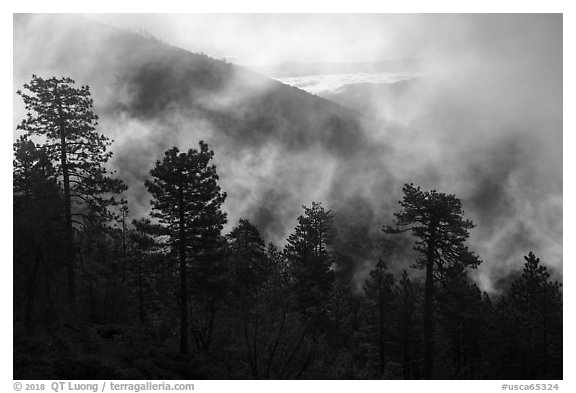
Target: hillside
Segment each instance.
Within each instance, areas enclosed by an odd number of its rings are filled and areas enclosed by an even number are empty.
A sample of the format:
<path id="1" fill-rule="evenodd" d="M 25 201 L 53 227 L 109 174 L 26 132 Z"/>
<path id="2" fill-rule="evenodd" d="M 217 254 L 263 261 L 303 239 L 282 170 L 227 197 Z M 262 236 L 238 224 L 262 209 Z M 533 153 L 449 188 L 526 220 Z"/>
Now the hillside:
<path id="1" fill-rule="evenodd" d="M 66 76 L 91 87 L 96 111 L 101 120 L 100 132 L 114 139 L 112 166 L 129 187 L 128 195 L 134 216 L 147 215 L 149 197 L 143 185 L 154 162 L 170 147 L 177 146 L 182 150 L 195 147 L 200 139 L 206 140 L 214 151 L 223 187 L 229 196 L 226 203 L 231 226 L 241 217 L 247 217 L 256 223 L 269 240 L 281 243 L 292 229 L 302 204 L 320 199 L 339 212 L 341 221 L 346 223 L 359 207 L 367 211 L 367 222 L 360 223 L 362 227 L 376 218 L 369 201 L 358 193 L 384 185 L 386 170 L 373 158 L 381 155 L 383 147 L 372 143 L 364 120 L 359 113 L 235 65 L 168 45 L 154 38 L 121 30 L 76 16 L 62 15 L 17 15 L 14 20 L 14 70 L 15 90 L 27 82 L 32 74 Z M 15 95 L 15 123 L 24 116 L 21 100 Z M 369 231 L 378 232 L 378 225 Z"/>
<path id="2" fill-rule="evenodd" d="M 76 16 L 19 16 L 15 17 L 14 36 L 15 81 L 28 80 L 31 73 L 69 75 L 79 83 L 91 85 L 97 106 L 103 117 L 124 114 L 137 119 L 153 119 L 177 110 L 183 110 L 216 123 L 221 132 L 225 132 L 237 142 L 246 144 L 263 143 L 272 136 L 289 135 L 285 139 L 289 148 L 300 141 L 305 145 L 320 139 L 336 149 L 335 140 L 358 134 L 359 120 L 355 114 L 330 102 L 277 82 L 243 68 L 165 44 L 155 39 L 120 30 Z M 30 36 L 28 29 L 33 25 L 35 34 Z M 32 63 L 28 62 L 29 57 L 35 58 Z M 33 48 L 34 53 L 29 53 L 28 48 Z"/>

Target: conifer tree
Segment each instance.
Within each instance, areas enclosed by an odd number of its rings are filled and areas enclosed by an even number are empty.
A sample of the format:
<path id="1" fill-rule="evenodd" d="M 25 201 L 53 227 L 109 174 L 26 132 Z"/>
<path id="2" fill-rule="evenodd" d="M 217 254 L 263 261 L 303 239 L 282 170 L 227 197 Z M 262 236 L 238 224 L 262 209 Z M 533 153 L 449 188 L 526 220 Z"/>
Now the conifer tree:
<path id="1" fill-rule="evenodd" d="M 46 79 L 33 75 L 31 82 L 23 86 L 28 92 L 17 91 L 23 99 L 27 115 L 17 128 L 32 136 L 39 136 L 43 143 L 42 147 L 48 159 L 53 165 L 63 190 L 63 209 L 66 250 L 64 259 L 67 267 L 68 301 L 73 304 L 76 296 L 73 233 L 75 226 L 83 226 L 94 217 L 109 219 L 108 205 L 116 203 L 113 194 L 123 191 L 125 187 L 120 180 L 111 178 L 110 173 L 104 166 L 113 153 L 106 151 L 112 141 L 95 131 L 99 119 L 92 109 L 93 103 L 88 86 L 74 87 L 74 81 L 69 78 L 59 78 L 53 77 Z M 91 214 L 82 213 L 86 208 Z M 74 209 L 75 205 L 79 205 L 83 208 Z"/>
<path id="2" fill-rule="evenodd" d="M 61 258 L 62 240 L 62 216 L 60 207 L 62 200 L 62 196 L 57 184 L 54 169 L 44 150 L 23 135 L 14 143 L 13 178 L 13 212 L 14 258 L 14 278 L 15 296 L 14 303 L 15 313 L 19 312 L 20 301 L 24 301 L 24 319 L 26 330 L 31 333 L 34 321 L 35 305 L 42 301 L 54 301 L 55 299 L 39 299 L 39 292 L 59 283 L 47 280 L 47 276 L 52 273 L 55 263 L 49 259 L 47 255 L 57 255 L 56 259 Z M 15 295 L 24 295 L 22 299 Z"/>
<path id="3" fill-rule="evenodd" d="M 403 188 L 404 197 L 400 203 L 402 210 L 396 213 L 396 226 L 384 226 L 383 231 L 390 234 L 396 234 L 409 231 L 419 239 L 415 244 L 414 249 L 422 255 L 417 261 L 416 266 L 425 269 L 426 284 L 425 288 L 424 327 L 424 378 L 431 380 L 434 376 L 434 352 L 433 341 L 434 333 L 433 306 L 436 282 L 444 280 L 448 268 L 455 265 L 461 265 L 465 267 L 477 267 L 481 262 L 477 256 L 470 252 L 464 242 L 469 236 L 469 230 L 475 226 L 471 220 L 464 219 L 461 202 L 455 195 L 440 193 L 434 190 L 430 191 L 423 191 L 412 184 L 406 184 Z"/>
<path id="4" fill-rule="evenodd" d="M 182 153 L 175 147 L 165 152 L 163 161 L 157 161 L 155 166 L 150 172 L 153 180 L 146 181 L 145 185 L 153 197 L 151 202 L 153 210 L 152 217 L 158 219 L 169 238 L 168 244 L 172 251 L 178 255 L 180 280 L 180 352 L 186 355 L 188 351 L 188 286 L 187 271 L 190 260 L 201 260 L 204 265 L 210 263 L 210 252 L 221 245 L 221 230 L 226 221 L 226 215 L 220 209 L 226 197 L 218 185 L 218 177 L 215 166 L 210 164 L 214 154 L 205 142 L 200 141 L 198 150 L 192 149 Z"/>
<path id="5" fill-rule="evenodd" d="M 511 323 L 515 327 L 517 344 L 521 351 L 516 357 L 522 359 L 521 378 L 528 379 L 550 378 L 561 379 L 562 339 L 562 298 L 560 290 L 560 284 L 556 281 L 551 281 L 547 268 L 540 263 L 540 259 L 531 252 L 525 258 L 525 263 L 522 275 L 513 282 L 508 301 L 508 313 L 511 317 Z"/>
<path id="6" fill-rule="evenodd" d="M 234 227 L 227 237 L 230 255 L 231 264 L 230 269 L 237 289 L 244 294 L 248 292 L 253 292 L 267 279 L 268 267 L 265 242 L 256 226 L 246 219 L 240 219 L 238 226 Z"/>
<path id="7" fill-rule="evenodd" d="M 479 361 L 479 346 L 481 329 L 484 325 L 484 314 L 482 293 L 468 276 L 467 272 L 462 265 L 455 265 L 446 268 L 444 279 L 437 293 L 439 324 L 443 329 L 446 341 L 442 352 L 447 355 L 443 359 L 446 369 L 450 367 L 453 378 L 460 379 L 464 377 L 472 378 L 475 376 L 469 375 Z"/>
<path id="8" fill-rule="evenodd" d="M 136 269 L 134 281 L 138 302 L 138 311 L 140 323 L 144 324 L 147 319 L 145 301 L 145 292 L 144 294 L 145 283 L 152 281 L 146 277 L 146 271 L 145 264 L 150 266 L 150 261 L 159 258 L 165 259 L 163 251 L 163 244 L 158 239 L 164 235 L 165 231 L 161 226 L 153 224 L 149 219 L 132 220 L 133 229 L 127 232 L 127 243 L 129 247 L 132 265 L 131 267 Z"/>
<path id="9" fill-rule="evenodd" d="M 40 196 L 38 189 L 39 185 L 55 180 L 55 172 L 44 150 L 37 146 L 33 141 L 29 140 L 27 135 L 21 135 L 13 146 L 14 157 L 13 164 L 13 191 L 15 195 L 21 197 L 25 200 L 29 199 L 35 194 L 36 198 Z"/>
<path id="10" fill-rule="evenodd" d="M 245 345 L 248 350 L 247 356 L 251 371 L 252 378 L 258 378 L 263 370 L 264 357 L 263 353 L 265 348 L 266 338 L 265 324 L 266 320 L 266 302 L 265 283 L 272 273 L 267 258 L 265 243 L 257 227 L 246 219 L 240 219 L 238 224 L 227 236 L 229 252 L 229 265 L 231 285 L 233 297 L 230 302 L 233 309 L 231 313 L 236 316 L 234 325 L 243 332 L 239 334 L 245 338 Z"/>
<path id="11" fill-rule="evenodd" d="M 411 281 L 406 270 L 404 270 L 402 276 L 395 289 L 395 299 L 400 319 L 400 325 L 399 323 L 401 342 L 402 364 L 402 375 L 404 379 L 410 379 L 414 378 L 414 357 L 413 342 L 416 341 L 416 329 L 417 321 L 415 320 L 416 310 L 416 306 L 418 298 L 418 289 Z"/>
<path id="12" fill-rule="evenodd" d="M 319 311 L 326 300 L 334 282 L 334 272 L 330 269 L 335 259 L 329 248 L 332 243 L 333 232 L 331 211 L 326 211 L 319 203 L 313 202 L 310 208 L 303 206 L 305 213 L 298 217 L 298 224 L 294 232 L 289 236 L 284 250 L 296 288 L 299 306 L 301 311 Z"/>
<path id="13" fill-rule="evenodd" d="M 363 288 L 371 304 L 371 308 L 377 316 L 378 333 L 379 365 L 379 377 L 382 378 L 385 369 L 386 333 L 386 320 L 391 321 L 391 310 L 394 297 L 394 275 L 388 272 L 386 264 L 380 259 L 373 270 L 370 271 L 369 275 L 370 279 L 366 281 Z"/>

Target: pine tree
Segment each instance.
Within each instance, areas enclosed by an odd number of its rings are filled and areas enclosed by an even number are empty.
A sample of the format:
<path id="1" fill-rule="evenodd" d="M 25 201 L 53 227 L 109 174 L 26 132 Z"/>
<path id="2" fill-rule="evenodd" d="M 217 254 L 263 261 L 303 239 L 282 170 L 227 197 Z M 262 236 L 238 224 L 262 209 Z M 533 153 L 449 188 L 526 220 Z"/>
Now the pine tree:
<path id="1" fill-rule="evenodd" d="M 369 275 L 370 279 L 365 281 L 364 290 L 371 304 L 371 310 L 375 311 L 377 318 L 378 332 L 379 366 L 379 374 L 380 379 L 384 375 L 385 369 L 386 339 L 386 322 L 391 320 L 391 312 L 394 296 L 394 275 L 388 272 L 386 264 L 380 259 L 373 270 L 370 271 Z"/>
<path id="2" fill-rule="evenodd" d="M 174 253 L 178 255 L 180 280 L 180 352 L 186 355 L 188 351 L 188 292 L 187 271 L 190 259 L 202 260 L 204 265 L 209 263 L 210 252 L 221 245 L 221 230 L 226 221 L 226 215 L 220 209 L 227 195 L 220 190 L 215 165 L 209 165 L 214 155 L 205 142 L 200 141 L 198 150 L 192 148 L 183 154 L 175 147 L 167 151 L 162 161 L 158 161 L 150 173 L 154 179 L 146 181 L 145 185 L 153 197 L 151 202 L 153 210 L 152 217 L 159 220 L 160 225 L 164 227 L 169 239 L 168 244 Z"/>
<path id="3" fill-rule="evenodd" d="M 267 278 L 268 268 L 265 242 L 256 226 L 246 219 L 240 219 L 238 224 L 227 236 L 233 285 L 235 284 L 236 292 L 245 295 L 249 293 L 253 295 Z"/>
<path id="4" fill-rule="evenodd" d="M 511 317 L 511 323 L 514 327 L 517 346 L 520 350 L 516 357 L 522 359 L 521 372 L 521 379 L 533 379 L 548 378 L 561 379 L 562 359 L 562 297 L 559 283 L 551 280 L 546 267 L 540 264 L 540 260 L 531 251 L 528 256 L 524 257 L 525 263 L 522 275 L 512 283 L 511 291 L 508 297 L 508 313 Z"/>
<path id="5" fill-rule="evenodd" d="M 33 189 L 40 183 L 48 182 L 54 178 L 54 171 L 44 151 L 35 145 L 33 141 L 29 140 L 27 135 L 21 135 L 13 146 L 14 157 L 13 164 L 13 191 L 15 196 L 20 197 L 25 200 L 31 199 L 33 193 Z"/>
<path id="6" fill-rule="evenodd" d="M 481 330 L 485 323 L 485 317 L 482 293 L 478 287 L 472 282 L 463 266 L 459 264 L 447 267 L 441 287 L 437 292 L 439 323 L 445 334 L 446 343 L 440 352 L 446 354 L 443 358 L 446 370 L 451 369 L 450 377 L 455 379 L 470 378 L 476 377 L 472 373 L 480 361 L 480 352 Z"/>
<path id="7" fill-rule="evenodd" d="M 333 231 L 331 211 L 327 211 L 318 203 L 313 202 L 310 208 L 303 206 L 305 213 L 298 217 L 298 224 L 294 232 L 289 236 L 284 250 L 296 288 L 300 310 L 305 312 L 310 310 L 314 313 L 320 311 L 330 292 L 334 281 L 334 272 L 330 269 L 335 259 L 329 248 L 332 242 Z"/>
<path id="8" fill-rule="evenodd" d="M 35 304 L 47 302 L 57 303 L 53 297 L 44 296 L 44 300 L 38 298 L 41 291 L 48 292 L 50 287 L 59 284 L 56 280 L 48 280 L 47 277 L 52 274 L 56 263 L 50 259 L 59 260 L 61 256 L 62 244 L 62 215 L 59 207 L 62 202 L 62 196 L 55 177 L 55 171 L 43 149 L 37 146 L 24 135 L 14 143 L 13 178 L 13 214 L 14 258 L 15 314 L 19 312 L 20 301 L 24 302 L 24 320 L 26 331 L 30 333 L 34 326 Z M 16 295 L 25 295 L 21 299 Z"/>
<path id="9" fill-rule="evenodd" d="M 92 110 L 93 103 L 88 85 L 77 88 L 73 86 L 75 82 L 69 78 L 54 78 L 45 79 L 33 75 L 31 82 L 23 86 L 29 93 L 17 92 L 23 99 L 27 113 L 26 117 L 17 128 L 24 131 L 30 136 L 39 136 L 43 141 L 42 147 L 53 166 L 61 183 L 63 192 L 63 205 L 64 229 L 66 242 L 65 261 L 67 268 L 68 300 L 71 305 L 76 299 L 73 233 L 75 226 L 83 226 L 95 217 L 106 220 L 110 217 L 106 206 L 116 203 L 112 195 L 126 189 L 121 181 L 110 177 L 110 173 L 104 166 L 113 153 L 106 151 L 112 141 L 96 132 L 98 118 Z M 90 214 L 82 212 L 86 208 Z"/>
<path id="10" fill-rule="evenodd" d="M 395 289 L 395 300 L 397 303 L 397 310 L 399 314 L 400 323 L 399 323 L 402 359 L 402 375 L 404 379 L 412 379 L 415 377 L 414 343 L 417 339 L 416 334 L 418 322 L 415 320 L 416 312 L 416 307 L 418 300 L 418 289 L 411 281 L 406 270 L 404 270 L 401 278 Z"/>
<path id="11" fill-rule="evenodd" d="M 415 266 L 426 269 L 424 323 L 424 378 L 429 379 L 434 378 L 434 347 L 433 342 L 434 334 L 433 305 L 435 289 L 435 282 L 442 281 L 445 277 L 447 269 L 454 265 L 460 265 L 473 268 L 478 266 L 481 262 L 478 257 L 468 250 L 464 243 L 469 236 L 469 230 L 475 226 L 471 220 L 464 219 L 460 200 L 455 195 L 440 193 L 434 190 L 426 192 L 411 184 L 406 184 L 403 188 L 404 196 L 400 203 L 402 210 L 395 214 L 396 227 L 386 226 L 382 229 L 385 233 L 394 234 L 409 231 L 419 239 L 415 244 L 414 249 L 421 254 Z"/>
<path id="12" fill-rule="evenodd" d="M 265 243 L 257 227 L 246 219 L 240 219 L 238 225 L 227 235 L 229 254 L 229 263 L 231 286 L 233 297 L 230 302 L 232 308 L 231 313 L 236 318 L 233 324 L 240 331 L 239 335 L 243 337 L 248 351 L 247 356 L 252 378 L 258 378 L 263 371 L 264 353 L 266 338 L 265 324 L 266 320 L 266 309 L 265 284 L 272 272 L 268 263 Z"/>
<path id="13" fill-rule="evenodd" d="M 166 257 L 162 251 L 163 245 L 158 239 L 162 237 L 165 233 L 164 228 L 158 225 L 153 225 L 149 219 L 132 220 L 133 230 L 127 231 L 127 242 L 130 250 L 129 259 L 132 263 L 129 268 L 135 269 L 133 281 L 135 285 L 135 292 L 137 293 L 138 305 L 138 312 L 140 323 L 144 324 L 147 320 L 145 301 L 145 284 L 151 281 L 150 277 L 145 265 L 149 265 L 151 260 L 161 257 Z"/>

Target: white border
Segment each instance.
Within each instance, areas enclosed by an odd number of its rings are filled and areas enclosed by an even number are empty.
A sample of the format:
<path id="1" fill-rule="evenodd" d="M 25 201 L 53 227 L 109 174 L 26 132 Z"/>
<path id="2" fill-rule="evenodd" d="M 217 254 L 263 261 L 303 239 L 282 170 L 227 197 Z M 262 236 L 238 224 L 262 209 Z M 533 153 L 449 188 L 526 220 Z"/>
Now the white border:
<path id="1" fill-rule="evenodd" d="M 369 12 L 404 13 L 409 12 L 425 13 L 432 12 L 466 13 L 487 12 L 493 13 L 530 12 L 564 13 L 564 70 L 573 70 L 564 74 L 564 130 L 569 130 L 564 133 L 564 192 L 568 202 L 574 201 L 574 177 L 571 172 L 574 167 L 574 91 L 574 42 L 575 32 L 574 3 L 567 0 L 527 1 L 488 0 L 472 2 L 439 0 L 429 1 L 421 0 L 383 1 L 361 0 L 337 2 L 333 1 L 287 0 L 281 4 L 274 4 L 269 1 L 244 0 L 240 1 L 226 0 L 203 2 L 178 1 L 166 0 L 154 3 L 101 0 L 92 4 L 75 1 L 38 1 L 22 1 L 3 6 L 0 23 L 3 53 L 12 53 L 12 13 L 25 12 L 73 12 L 77 13 L 104 12 L 116 13 L 135 12 L 153 13 L 212 12 L 314 12 L 358 13 Z M 444 392 L 493 392 L 500 391 L 502 382 L 498 381 L 313 381 L 306 382 L 288 381 L 282 383 L 249 381 L 241 382 L 213 381 L 197 381 L 197 391 L 229 391 L 233 389 L 268 392 L 272 388 L 278 392 L 292 392 L 296 389 L 316 390 L 323 389 L 346 392 L 358 389 L 366 391 L 381 391 L 385 387 L 393 391 L 432 390 L 440 389 Z M 2 311 L 12 316 L 12 225 L 11 194 L 7 188 L 11 181 L 12 130 L 12 100 L 13 96 L 11 56 L 6 55 L 3 61 L 3 82 L 0 96 L 2 101 L 4 129 L 0 146 L 2 150 L 0 171 L 3 203 L 2 249 L 5 256 L 1 287 Z M 574 319 L 570 312 L 574 306 L 573 276 L 574 250 L 567 246 L 564 256 L 564 318 L 564 381 L 560 383 L 560 391 L 576 391 L 573 374 L 574 337 L 569 333 L 575 330 Z M 6 318 L 0 330 L 4 346 L 1 357 L 0 372 L 0 390 L 7 392 L 12 391 L 12 331 L 11 318 Z M 564 221 L 567 225 L 566 239 L 572 239 L 574 234 L 572 220 L 575 216 L 573 204 L 569 203 L 564 206 Z"/>

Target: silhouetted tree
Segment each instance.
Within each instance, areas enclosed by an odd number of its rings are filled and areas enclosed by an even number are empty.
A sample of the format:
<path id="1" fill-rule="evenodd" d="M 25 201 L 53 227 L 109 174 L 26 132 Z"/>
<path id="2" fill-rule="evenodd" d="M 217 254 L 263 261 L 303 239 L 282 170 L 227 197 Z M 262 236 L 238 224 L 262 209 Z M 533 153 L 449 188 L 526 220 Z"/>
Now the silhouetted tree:
<path id="1" fill-rule="evenodd" d="M 163 243 L 157 239 L 165 233 L 164 228 L 159 225 L 152 224 L 149 219 L 132 220 L 134 229 L 127 232 L 128 247 L 130 251 L 129 257 L 129 261 L 132 262 L 131 268 L 136 270 L 133 280 L 135 284 L 138 302 L 137 306 L 140 323 L 143 324 L 147 321 L 145 299 L 145 285 L 150 282 L 150 277 L 147 277 L 147 270 L 145 264 L 149 263 L 160 257 L 165 257 L 163 250 Z"/>
<path id="2" fill-rule="evenodd" d="M 229 252 L 229 266 L 232 292 L 233 296 L 231 300 L 231 314 L 235 316 L 237 328 L 242 330 L 240 334 L 245 340 L 252 378 L 258 378 L 263 371 L 264 360 L 262 356 L 266 339 L 265 324 L 266 301 L 264 288 L 264 284 L 271 274 L 270 265 L 267 260 L 266 245 L 257 227 L 246 219 L 240 219 L 238 225 L 227 235 Z"/>
<path id="3" fill-rule="evenodd" d="M 103 166 L 113 154 L 107 150 L 111 140 L 95 132 L 98 118 L 92 110 L 93 101 L 88 86 L 74 87 L 74 81 L 69 78 L 54 78 L 45 79 L 33 75 L 31 82 L 23 86 L 30 94 L 18 91 L 24 102 L 27 114 L 18 127 L 29 135 L 41 136 L 45 141 L 42 147 L 61 181 L 63 193 L 63 209 L 65 240 L 66 246 L 64 259 L 67 267 L 68 300 L 71 305 L 76 298 L 73 235 L 74 225 L 84 226 L 86 220 L 92 219 L 82 211 L 73 209 L 74 204 L 78 204 L 90 211 L 90 216 L 98 215 L 104 219 L 108 217 L 107 206 L 116 202 L 112 195 L 126 189 L 121 181 L 110 177 L 110 172 Z M 73 217 L 78 216 L 80 221 Z"/>
<path id="4" fill-rule="evenodd" d="M 402 365 L 402 375 L 404 379 L 411 379 L 415 378 L 414 342 L 416 341 L 416 326 L 419 323 L 416 321 L 418 298 L 419 292 L 417 287 L 411 281 L 406 270 L 404 270 L 402 276 L 395 289 L 395 300 L 397 304 L 396 308 L 399 313 L 400 322 L 399 325 L 401 341 Z"/>
<path id="5" fill-rule="evenodd" d="M 280 357 L 285 360 L 279 373 L 279 378 L 284 378 L 292 373 L 293 378 L 299 378 L 313 362 L 319 350 L 323 336 L 329 324 L 329 319 L 327 315 L 327 307 L 333 287 L 334 279 L 334 273 L 331 267 L 334 262 L 334 255 L 330 249 L 333 237 L 332 216 L 330 211 L 326 211 L 320 204 L 313 202 L 310 208 L 303 206 L 305 213 L 298 217 L 298 224 L 293 233 L 289 235 L 284 251 L 290 282 L 290 288 L 295 300 L 293 310 L 297 314 L 292 316 L 298 323 L 294 324 L 293 342 Z"/>
<path id="6" fill-rule="evenodd" d="M 303 206 L 305 213 L 298 217 L 298 223 L 293 234 L 289 235 L 284 251 L 289 264 L 289 268 L 295 284 L 300 310 L 304 312 L 318 313 L 327 299 L 334 281 L 334 272 L 330 269 L 334 261 L 333 253 L 328 249 L 332 242 L 332 235 L 333 231 L 331 211 L 326 211 L 319 203 L 313 202 L 310 208 Z"/>
<path id="7" fill-rule="evenodd" d="M 62 196 L 56 181 L 55 171 L 44 150 L 37 146 L 24 135 L 14 143 L 13 178 L 13 211 L 14 261 L 15 313 L 19 313 L 21 295 L 24 306 L 24 319 L 26 330 L 30 333 L 34 327 L 35 304 L 40 299 L 45 307 L 48 303 L 58 304 L 55 298 L 46 294 L 50 292 L 50 287 L 57 286 L 61 282 L 54 276 L 61 253 L 63 243 L 61 206 Z M 38 295 L 42 290 L 45 294 L 41 300 Z"/>
<path id="8" fill-rule="evenodd" d="M 521 372 L 518 377 L 524 379 L 537 379 L 546 378 L 561 379 L 562 339 L 562 300 L 559 282 L 551 281 L 546 267 L 540 264 L 540 260 L 531 251 L 528 256 L 524 257 L 525 263 L 522 275 L 512 283 L 511 289 L 506 302 L 506 313 L 509 317 L 508 321 L 514 329 L 515 333 L 513 337 L 517 350 L 513 357 L 521 360 Z"/>
<path id="9" fill-rule="evenodd" d="M 246 219 L 240 219 L 238 225 L 227 235 L 230 257 L 230 267 L 233 284 L 237 293 L 245 294 L 256 291 L 267 278 L 267 273 L 268 267 L 265 242 L 256 226 Z"/>
<path id="10" fill-rule="evenodd" d="M 439 321 L 445 335 L 445 343 L 439 352 L 446 355 L 442 357 L 445 364 L 445 373 L 444 378 L 458 379 L 478 377 L 474 374 L 480 367 L 480 353 L 481 333 L 485 323 L 485 315 L 482 291 L 471 281 L 462 265 L 456 264 L 445 269 L 445 274 L 437 293 Z"/>
<path id="11" fill-rule="evenodd" d="M 396 227 L 386 226 L 382 229 L 385 233 L 394 234 L 409 231 L 419 239 L 413 248 L 421 254 L 415 266 L 426 269 L 424 323 L 424 378 L 429 379 L 434 377 L 433 365 L 434 359 L 434 323 L 433 316 L 434 304 L 435 282 L 443 280 L 447 269 L 451 266 L 460 264 L 466 267 L 476 267 L 482 262 L 463 244 L 469 235 L 469 230 L 474 227 L 472 221 L 464 219 L 460 200 L 455 195 L 440 193 L 434 190 L 426 192 L 411 184 L 406 184 L 403 188 L 404 196 L 400 203 L 402 210 L 396 214 Z"/>
<path id="12" fill-rule="evenodd" d="M 329 299 L 327 310 L 328 323 L 325 331 L 324 344 L 317 363 L 321 364 L 326 374 L 326 378 L 333 379 L 343 379 L 358 378 L 357 371 L 362 366 L 357 359 L 366 355 L 365 349 L 360 346 L 361 338 L 358 332 L 362 322 L 361 318 L 364 298 L 361 294 L 354 294 L 350 286 L 336 282 Z M 374 370 L 365 370 L 370 373 Z"/>
<path id="13" fill-rule="evenodd" d="M 386 326 L 392 318 L 392 308 L 394 296 L 394 276 L 387 271 L 387 267 L 384 262 L 380 259 L 374 268 L 370 271 L 368 280 L 366 280 L 363 288 L 367 296 L 370 303 L 370 308 L 377 316 L 377 338 L 379 357 L 379 378 L 383 377 L 385 370 L 386 334 Z"/>
<path id="14" fill-rule="evenodd" d="M 49 183 L 55 184 L 56 174 L 54 169 L 44 149 L 35 145 L 34 141 L 29 140 L 27 135 L 21 135 L 13 146 L 14 157 L 13 164 L 13 191 L 16 197 L 20 197 L 26 202 L 33 196 L 37 198 L 41 197 L 41 188 Z"/>
<path id="15" fill-rule="evenodd" d="M 192 148 L 183 154 L 175 147 L 167 151 L 162 161 L 157 161 L 155 167 L 151 170 L 152 180 L 144 183 L 153 197 L 151 202 L 153 210 L 152 215 L 164 227 L 169 238 L 169 246 L 178 255 L 180 276 L 180 352 L 184 354 L 188 353 L 188 297 L 187 268 L 189 260 L 202 258 L 212 249 L 219 246 L 221 240 L 220 233 L 227 217 L 220 209 L 227 195 L 220 190 L 215 166 L 210 164 L 214 154 L 202 140 L 198 150 Z"/>
<path id="16" fill-rule="evenodd" d="M 284 348 L 291 343 L 291 340 L 286 340 L 286 336 L 289 336 L 290 322 L 290 311 L 294 308 L 295 300 L 294 294 L 291 290 L 289 272 L 287 266 L 287 261 L 283 253 L 273 243 L 269 243 L 267 250 L 267 258 L 269 275 L 267 280 L 263 283 L 263 295 L 267 301 L 267 329 L 269 337 L 267 341 L 263 375 L 266 379 L 278 378 L 286 357 L 281 355 L 284 351 Z"/>

